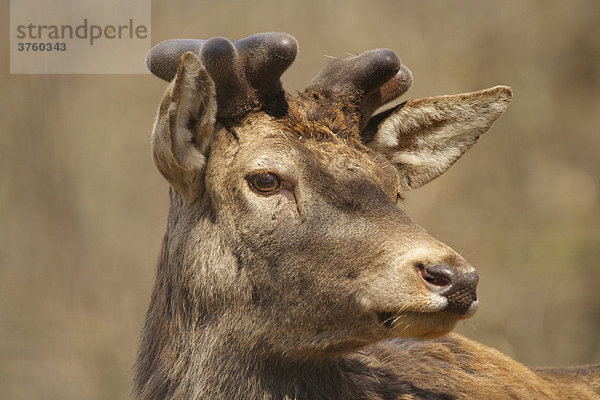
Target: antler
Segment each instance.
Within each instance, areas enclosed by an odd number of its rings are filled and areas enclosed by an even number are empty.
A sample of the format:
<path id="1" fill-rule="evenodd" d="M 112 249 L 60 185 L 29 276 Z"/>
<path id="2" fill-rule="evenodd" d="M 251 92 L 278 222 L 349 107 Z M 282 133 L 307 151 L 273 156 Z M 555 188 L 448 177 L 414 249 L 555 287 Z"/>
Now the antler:
<path id="1" fill-rule="evenodd" d="M 155 45 L 146 56 L 146 65 L 153 74 L 170 82 L 177 73 L 180 56 L 188 51 L 197 55 L 215 83 L 218 107 L 217 118 L 222 121 L 240 119 L 253 109 L 260 107 L 276 115 L 284 115 L 288 104 L 279 78 L 295 59 L 298 47 L 296 40 L 287 33 L 259 33 L 234 42 L 224 38 L 218 37 L 207 40 L 187 39 L 171 39 Z M 359 128 L 365 128 L 371 115 L 378 107 L 395 99 L 407 91 L 413 81 L 410 70 L 402 64 L 394 52 L 387 49 L 375 49 L 350 58 L 333 60 L 325 66 L 306 88 L 305 92 L 316 92 L 333 99 L 348 102 L 353 106 L 351 112 L 358 116 Z"/>
<path id="2" fill-rule="evenodd" d="M 347 101 L 357 108 L 353 111 L 359 114 L 359 128 L 362 129 L 367 123 L 372 113 L 379 107 L 391 101 L 405 93 L 412 83 L 412 75 L 409 69 L 401 63 L 397 55 L 389 49 L 378 49 L 368 51 L 356 56 L 340 59 L 336 59 L 327 64 L 309 84 L 304 92 L 316 92 L 335 99 Z"/>
<path id="3" fill-rule="evenodd" d="M 170 82 L 176 75 L 180 58 L 183 53 L 189 51 L 197 55 L 215 83 L 217 95 L 217 118 L 221 120 L 237 120 L 247 114 L 251 109 L 261 106 L 273 113 L 280 114 L 285 113 L 287 106 L 283 89 L 279 78 L 295 59 L 298 47 L 296 40 L 288 33 L 259 33 L 234 42 L 225 38 L 217 37 L 206 41 L 193 39 L 173 39 L 161 42 L 153 47 L 146 57 L 146 65 L 153 74 Z"/>

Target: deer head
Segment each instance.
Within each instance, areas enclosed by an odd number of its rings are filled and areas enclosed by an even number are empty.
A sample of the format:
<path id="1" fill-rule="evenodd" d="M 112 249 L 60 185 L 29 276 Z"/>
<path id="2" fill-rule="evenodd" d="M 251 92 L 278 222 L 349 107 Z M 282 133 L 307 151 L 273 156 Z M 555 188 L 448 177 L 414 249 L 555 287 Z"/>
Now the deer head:
<path id="1" fill-rule="evenodd" d="M 476 286 L 478 278 L 473 268 L 458 254 L 426 233 L 397 206 L 402 192 L 424 185 L 444 172 L 467 151 L 506 109 L 513 95 L 508 87 L 500 86 L 478 92 L 408 101 L 373 116 L 375 109 L 405 93 L 412 82 L 411 73 L 391 50 L 378 49 L 328 63 L 300 94 L 291 95 L 284 92 L 279 78 L 296 57 L 297 44 L 293 37 L 280 33 L 265 33 L 232 42 L 221 37 L 208 40 L 171 40 L 159 44 L 148 54 L 147 63 L 152 73 L 171 82 L 160 105 L 152 136 L 152 152 L 156 166 L 172 187 L 169 218 L 140 354 L 140 371 L 149 371 L 169 356 L 160 349 L 175 336 L 182 347 L 184 332 L 196 332 L 189 341 L 202 341 L 204 353 L 221 340 L 275 358 L 311 360 L 328 357 L 389 337 L 434 337 L 449 332 L 458 320 L 471 316 L 477 308 Z"/>

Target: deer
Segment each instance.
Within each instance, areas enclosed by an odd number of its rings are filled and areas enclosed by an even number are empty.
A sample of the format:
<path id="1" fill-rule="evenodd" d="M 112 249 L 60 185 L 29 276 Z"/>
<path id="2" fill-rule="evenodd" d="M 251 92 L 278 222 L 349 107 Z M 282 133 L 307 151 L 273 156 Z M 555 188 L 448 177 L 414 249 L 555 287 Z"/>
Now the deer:
<path id="1" fill-rule="evenodd" d="M 477 287 L 479 278 L 473 267 L 458 253 L 429 235 L 399 208 L 405 192 L 421 186 L 440 176 L 485 134 L 508 107 L 513 93 L 508 86 L 498 86 L 476 92 L 409 100 L 375 114 L 377 109 L 404 95 L 413 81 L 411 72 L 391 49 L 377 49 L 327 63 L 302 92 L 286 93 L 280 78 L 297 56 L 298 43 L 290 34 L 260 33 L 233 42 L 220 36 L 206 40 L 172 39 L 155 45 L 145 60 L 151 73 L 170 83 L 161 101 L 152 134 L 152 158 L 168 183 L 170 204 L 167 224 L 134 370 L 134 397 L 141 399 L 500 399 L 600 399 L 600 366 L 530 369 L 494 349 L 451 332 L 457 322 L 472 316 L 478 308 Z"/>

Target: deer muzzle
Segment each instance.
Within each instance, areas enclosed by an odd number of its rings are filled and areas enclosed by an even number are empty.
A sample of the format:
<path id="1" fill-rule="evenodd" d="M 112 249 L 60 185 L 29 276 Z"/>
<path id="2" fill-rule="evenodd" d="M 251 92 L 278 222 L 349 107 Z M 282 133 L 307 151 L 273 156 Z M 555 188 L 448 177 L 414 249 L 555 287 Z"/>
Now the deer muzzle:
<path id="1" fill-rule="evenodd" d="M 455 312 L 461 315 L 466 316 L 473 314 L 476 311 L 478 302 L 476 290 L 479 278 L 476 272 L 460 272 L 454 267 L 444 264 L 436 264 L 438 265 L 428 266 L 418 265 L 417 268 L 420 276 L 426 286 L 432 291 L 444 297 L 448 300 L 447 311 Z"/>

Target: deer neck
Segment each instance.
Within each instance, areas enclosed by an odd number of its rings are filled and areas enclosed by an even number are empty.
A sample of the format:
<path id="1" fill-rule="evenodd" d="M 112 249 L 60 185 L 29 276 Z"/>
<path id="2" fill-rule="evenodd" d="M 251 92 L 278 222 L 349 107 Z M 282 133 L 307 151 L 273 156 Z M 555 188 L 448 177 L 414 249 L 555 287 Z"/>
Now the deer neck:
<path id="1" fill-rule="evenodd" d="M 190 217 L 181 211 L 181 207 L 172 196 L 168 225 L 158 262 L 156 280 L 143 332 L 136 366 L 135 383 L 138 397 L 146 399 L 169 399 L 173 398 L 198 399 L 284 399 L 333 398 L 338 399 L 353 398 L 351 385 L 345 375 L 347 360 L 332 357 L 318 362 L 306 362 L 287 360 L 265 347 L 270 332 L 263 318 L 252 318 L 254 309 L 237 306 L 224 309 L 219 302 L 219 290 L 230 294 L 238 289 L 240 298 L 247 294 L 240 291 L 240 281 L 244 279 L 239 273 L 235 255 L 228 253 L 224 238 L 211 215 L 209 207 L 202 210 L 204 217 L 194 216 L 194 220 L 202 222 L 190 228 L 196 232 L 174 231 L 183 225 L 182 220 Z M 204 257 L 194 257 L 192 262 L 181 249 L 191 252 L 201 252 Z M 201 238 L 200 244 L 187 243 L 182 242 L 186 238 Z M 232 282 L 232 287 L 224 287 L 222 282 Z M 224 275 L 232 275 L 227 279 L 222 279 Z"/>
<path id="2" fill-rule="evenodd" d="M 196 389 L 205 394 L 198 398 L 232 399 L 236 398 L 253 399 L 349 399 L 357 397 L 351 395 L 351 383 L 344 373 L 345 359 L 331 359 L 315 363 L 292 361 L 265 353 L 259 342 L 249 346 L 246 338 L 237 337 L 238 333 L 222 332 L 217 328 L 215 332 L 210 333 L 210 345 L 196 350 L 201 354 L 194 355 L 201 360 L 200 367 L 189 371 L 191 382 L 197 382 Z"/>
<path id="3" fill-rule="evenodd" d="M 140 398 L 157 399 L 237 399 L 337 399 L 341 400 L 356 398 L 357 389 L 347 370 L 361 370 L 364 366 L 344 358 L 332 358 L 317 362 L 293 361 L 271 354 L 264 346 L 259 335 L 252 334 L 252 327 L 245 327 L 225 316 L 204 316 L 204 323 L 183 323 L 182 318 L 175 318 L 160 326 L 154 326 L 155 332 L 148 332 L 142 343 L 137 376 Z"/>

